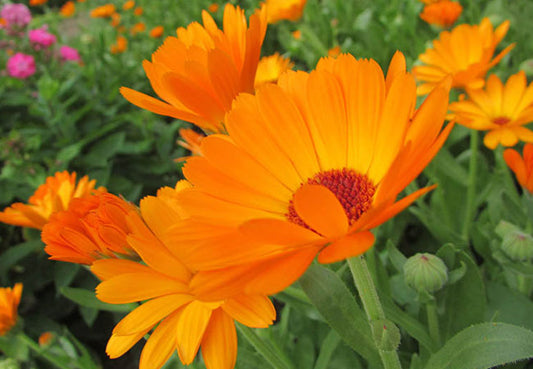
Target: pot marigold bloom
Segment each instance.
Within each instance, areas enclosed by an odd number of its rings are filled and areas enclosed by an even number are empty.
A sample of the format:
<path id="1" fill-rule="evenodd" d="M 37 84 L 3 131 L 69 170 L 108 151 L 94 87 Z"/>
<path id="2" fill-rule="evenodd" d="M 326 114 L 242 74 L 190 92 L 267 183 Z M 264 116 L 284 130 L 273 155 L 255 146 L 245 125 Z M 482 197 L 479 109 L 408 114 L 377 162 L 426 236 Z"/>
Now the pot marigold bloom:
<path id="1" fill-rule="evenodd" d="M 43 4 L 47 3 L 48 0 L 30 0 L 29 5 L 32 6 L 36 6 L 43 5 Z"/>
<path id="2" fill-rule="evenodd" d="M 123 10 L 129 10 L 135 7 L 135 1 L 131 0 L 126 1 L 123 5 Z"/>
<path id="3" fill-rule="evenodd" d="M 297 21 L 302 17 L 304 7 L 305 7 L 307 0 L 266 0 L 267 11 L 268 15 L 267 19 L 269 24 L 273 24 L 282 20 Z"/>
<path id="4" fill-rule="evenodd" d="M 520 155 L 516 150 L 512 149 L 505 149 L 503 155 L 505 160 L 510 169 L 514 172 L 517 180 L 521 186 L 525 188 L 531 193 L 533 193 L 533 144 L 528 143 L 524 146 L 523 153 L 523 159 Z"/>
<path id="5" fill-rule="evenodd" d="M 153 28 L 152 28 L 149 33 L 150 37 L 154 38 L 158 38 L 162 36 L 164 32 L 164 27 L 162 26 L 157 26 Z"/>
<path id="6" fill-rule="evenodd" d="M 299 40 L 301 39 L 302 35 L 301 36 L 301 32 L 300 30 L 296 30 L 291 33 L 294 38 L 294 39 Z"/>
<path id="7" fill-rule="evenodd" d="M 107 192 L 104 187 L 95 188 L 96 180 L 91 180 L 85 175 L 76 185 L 76 172 L 70 173 L 63 171 L 47 178 L 45 183 L 39 186 L 33 195 L 28 199 L 28 204 L 18 203 L 13 204 L 0 213 L 0 222 L 20 226 L 41 229 L 48 221 L 51 215 L 60 211 L 66 210 L 73 199 L 89 196 L 94 193 Z"/>
<path id="8" fill-rule="evenodd" d="M 48 331 L 41 334 L 38 339 L 38 342 L 40 346 L 45 346 L 49 345 L 54 337 L 54 333 Z"/>
<path id="9" fill-rule="evenodd" d="M 115 259 L 99 260 L 94 263 L 90 270 L 103 280 L 96 290 L 98 298 L 105 302 L 115 304 L 146 301 L 122 319 L 114 329 L 106 349 L 109 356 L 115 358 L 121 356 L 155 327 L 143 349 L 139 369 L 160 369 L 176 349 L 183 364 L 188 365 L 193 361 L 200 347 L 206 367 L 210 369 L 233 369 L 237 353 L 237 338 L 234 320 L 251 327 L 261 328 L 269 326 L 275 318 L 275 310 L 267 296 L 259 295 L 241 295 L 210 302 L 199 300 L 189 288 L 189 284 L 194 275 L 193 270 L 179 259 L 181 244 L 174 244 L 167 233 L 183 215 L 175 204 L 176 190 L 167 187 L 160 190 L 157 197 L 147 197 L 140 202 L 141 217 L 136 211 L 129 214 L 127 220 L 132 232 L 128 237 L 128 242 L 144 261 L 145 265 L 131 261 Z"/>
<path id="10" fill-rule="evenodd" d="M 492 58 L 496 47 L 507 33 L 509 26 L 509 21 L 504 22 L 494 30 L 489 18 L 484 18 L 479 25 L 472 25 L 462 24 L 449 31 L 440 32 L 439 39 L 433 41 L 433 47 L 419 56 L 419 60 L 426 65 L 413 66 L 413 73 L 418 81 L 424 82 L 418 88 L 417 92 L 421 95 L 427 93 L 449 76 L 452 76 L 452 87 L 469 88 L 482 88 L 484 84 L 484 78 L 487 71 L 495 65 L 513 48 L 514 44 L 508 46 L 494 58 Z"/>
<path id="11" fill-rule="evenodd" d="M 116 11 L 115 5 L 111 4 L 107 4 L 102 6 L 101 6 L 94 9 L 90 12 L 90 16 L 94 18 L 107 18 L 112 16 Z"/>
<path id="12" fill-rule="evenodd" d="M 273 55 L 261 58 L 258 65 L 256 74 L 255 79 L 255 87 L 256 89 L 260 86 L 266 83 L 275 83 L 278 79 L 281 74 L 293 68 L 294 64 L 291 60 L 282 56 L 277 52 Z"/>
<path id="13" fill-rule="evenodd" d="M 219 4 L 215 3 L 211 3 L 213 4 L 209 5 L 208 10 L 209 12 L 213 13 L 217 12 L 219 8 Z"/>
<path id="14" fill-rule="evenodd" d="M 429 24 L 436 25 L 445 28 L 452 26 L 456 21 L 461 14 L 463 9 L 459 2 L 453 1 L 441 1 L 426 5 L 419 17 Z"/>
<path id="15" fill-rule="evenodd" d="M 194 291 L 206 299 L 216 299 L 236 292 L 271 294 L 278 292 L 292 283 L 302 274 L 318 253 L 318 262 L 331 263 L 364 253 L 373 245 L 374 237 L 370 230 L 391 218 L 433 187 L 424 188 L 396 201 L 397 196 L 425 167 L 441 147 L 452 127 L 448 126 L 441 132 L 448 104 L 449 86 L 437 87 L 417 110 L 415 79 L 406 72 L 404 55 L 397 52 L 391 62 L 386 80 L 378 63 L 372 60 L 358 60 L 348 54 L 322 59 L 312 73 L 290 71 L 283 74 L 276 85 L 268 84 L 259 89 L 255 95 L 240 94 L 225 121 L 229 136 L 212 135 L 202 139 L 202 156 L 190 157 L 182 170 L 193 187 L 180 193 L 179 203 L 190 217 L 173 230 L 175 239 L 182 239 L 193 251 L 181 257 L 199 271 L 191 285 Z"/>
<path id="16" fill-rule="evenodd" d="M 136 210 L 135 206 L 120 198 L 109 193 L 102 193 L 96 195 L 72 200 L 67 210 L 54 214 L 43 228 L 41 238 L 46 245 L 45 252 L 49 254 L 51 260 L 55 260 L 90 265 L 96 260 L 104 258 L 123 257 L 137 257 L 125 240 L 129 230 L 125 220 L 128 213 Z"/>
<path id="17" fill-rule="evenodd" d="M 136 35 L 137 33 L 141 33 L 145 31 L 146 27 L 144 23 L 143 22 L 139 22 L 137 23 L 131 27 L 130 32 L 132 35 Z"/>
<path id="18" fill-rule="evenodd" d="M 525 73 L 521 71 L 511 76 L 504 85 L 496 75 L 490 75 L 487 81 L 485 89 L 467 89 L 469 99 L 451 103 L 449 107 L 453 120 L 472 129 L 489 131 L 484 138 L 484 143 L 488 148 L 493 149 L 499 144 L 506 146 L 513 146 L 520 140 L 533 143 L 533 132 L 523 125 L 533 121 L 533 84 L 527 85 Z"/>
<path id="19" fill-rule="evenodd" d="M 224 131 L 223 122 L 225 113 L 231 109 L 233 99 L 241 92 L 253 92 L 255 75 L 259 59 L 261 46 L 266 32 L 266 12 L 262 9 L 250 17 L 250 26 L 246 27 L 246 16 L 241 8 L 227 4 L 224 11 L 223 31 L 218 28 L 208 12 L 202 11 L 203 26 L 196 22 L 177 30 L 177 37 L 167 37 L 164 43 L 152 56 L 152 62 L 144 61 L 143 66 L 153 88 L 162 101 L 123 86 L 120 91 L 128 101 L 140 107 L 161 115 L 165 115 L 191 122 L 207 131 L 216 132 Z"/>
<path id="20" fill-rule="evenodd" d="M 127 40 L 124 36 L 120 35 L 118 36 L 117 37 L 116 42 L 113 46 L 112 44 L 110 50 L 112 54 L 114 54 L 123 53 L 127 48 L 128 41 Z"/>
<path id="21" fill-rule="evenodd" d="M 339 45 L 338 45 L 334 47 L 333 47 L 328 50 L 328 57 L 335 57 L 341 54 L 341 49 Z"/>
<path id="22" fill-rule="evenodd" d="M 121 19 L 121 15 L 120 14 L 115 12 L 111 16 L 111 23 L 110 21 L 111 26 L 116 27 L 120 24 Z"/>
<path id="23" fill-rule="evenodd" d="M 138 7 L 134 9 L 134 15 L 139 16 L 141 16 L 142 15 L 144 11 L 142 7 Z"/>
<path id="24" fill-rule="evenodd" d="M 74 1 L 67 1 L 60 9 L 59 14 L 65 17 L 71 17 L 75 12 L 75 5 Z"/>
<path id="25" fill-rule="evenodd" d="M 0 336 L 4 336 L 16 323 L 18 315 L 17 312 L 18 306 L 20 302 L 23 287 L 22 283 L 16 283 L 13 288 L 5 287 L 0 289 Z"/>

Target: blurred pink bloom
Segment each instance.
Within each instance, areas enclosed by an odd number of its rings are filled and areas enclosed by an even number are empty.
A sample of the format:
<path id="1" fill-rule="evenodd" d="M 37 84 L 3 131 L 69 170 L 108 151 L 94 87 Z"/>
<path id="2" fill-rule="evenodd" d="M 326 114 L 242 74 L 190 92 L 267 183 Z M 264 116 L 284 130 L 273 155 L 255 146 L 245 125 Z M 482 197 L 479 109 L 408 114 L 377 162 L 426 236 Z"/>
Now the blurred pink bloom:
<path id="1" fill-rule="evenodd" d="M 46 48 L 50 46 L 56 42 L 56 36 L 48 32 L 46 25 L 38 29 L 28 31 L 28 36 L 30 41 L 35 47 L 40 48 Z"/>
<path id="2" fill-rule="evenodd" d="M 33 56 L 21 53 L 17 53 L 7 60 L 7 66 L 8 74 L 13 77 L 21 79 L 24 79 L 34 74 L 36 69 L 35 66 L 35 61 Z"/>
<path id="3" fill-rule="evenodd" d="M 24 28 L 32 19 L 31 14 L 29 9 L 26 5 L 22 4 L 5 4 L 0 11 L 0 17 L 4 19 L 5 25 L 4 25 L 8 31 L 12 30 L 13 31 Z"/>
<path id="4" fill-rule="evenodd" d="M 67 46 L 61 46 L 59 51 L 60 53 L 61 59 L 64 61 L 74 61 L 79 62 L 81 59 L 77 50 L 74 48 Z"/>

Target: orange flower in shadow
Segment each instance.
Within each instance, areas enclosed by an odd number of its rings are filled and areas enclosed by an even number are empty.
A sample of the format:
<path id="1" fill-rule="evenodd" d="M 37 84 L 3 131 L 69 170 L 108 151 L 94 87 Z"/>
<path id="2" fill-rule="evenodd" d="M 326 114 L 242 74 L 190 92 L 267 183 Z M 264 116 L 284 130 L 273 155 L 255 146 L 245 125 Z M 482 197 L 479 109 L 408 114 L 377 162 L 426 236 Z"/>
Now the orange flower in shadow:
<path id="1" fill-rule="evenodd" d="M 73 198 L 84 197 L 89 196 L 94 193 L 106 192 L 105 188 L 101 187 L 95 190 L 95 180 L 91 180 L 85 175 L 76 185 L 76 173 L 70 173 L 63 171 L 47 178 L 45 184 L 42 184 L 28 200 L 28 204 L 18 203 L 13 204 L 0 213 L 0 222 L 20 226 L 41 229 L 48 221 L 51 215 L 60 211 L 66 210 Z"/>
<path id="2" fill-rule="evenodd" d="M 533 193 L 533 144 L 528 143 L 524 146 L 523 153 L 523 159 L 520 155 L 516 150 L 512 149 L 506 149 L 503 154 L 506 162 L 509 167 L 514 173 L 519 184 L 523 187 L 527 189 L 529 193 Z"/>
<path id="3" fill-rule="evenodd" d="M 12 288 L 6 287 L 0 289 L 0 336 L 6 335 L 16 323 L 18 315 L 17 312 L 18 306 L 20 302 L 23 287 L 22 283 L 18 283 Z"/>
<path id="4" fill-rule="evenodd" d="M 143 66 L 153 88 L 162 101 L 123 86 L 121 92 L 125 98 L 135 105 L 161 115 L 165 115 L 191 122 L 210 132 L 224 132 L 223 121 L 225 113 L 230 110 L 234 98 L 241 92 L 253 92 L 255 74 L 266 29 L 266 13 L 261 10 L 250 17 L 250 26 L 246 27 L 246 19 L 243 9 L 227 4 L 224 11 L 224 31 L 219 29 L 207 11 L 202 12 L 204 27 L 195 22 L 184 28 L 178 28 L 176 37 L 167 37 L 164 43 L 152 56 L 152 62 L 144 61 Z"/>
<path id="5" fill-rule="evenodd" d="M 264 57 L 260 60 L 258 65 L 254 84 L 256 89 L 260 86 L 266 83 L 275 83 L 278 79 L 281 74 L 293 68 L 294 64 L 290 59 L 282 56 L 278 53 L 276 53 L 273 55 Z"/>
<path id="6" fill-rule="evenodd" d="M 445 28 L 452 26 L 454 24 L 461 14 L 463 9 L 459 2 L 453 1 L 441 1 L 426 5 L 419 17 L 429 24 L 436 25 Z"/>
<path id="7" fill-rule="evenodd" d="M 452 76 L 452 87 L 467 88 L 482 88 L 484 84 L 484 78 L 487 71 L 495 65 L 513 48 L 514 44 L 508 46 L 499 54 L 493 58 L 495 49 L 507 32 L 509 25 L 509 21 L 504 22 L 494 30 L 489 18 L 484 18 L 479 25 L 472 25 L 462 24 L 449 31 L 440 32 L 439 39 L 433 41 L 433 48 L 428 49 L 419 56 L 419 60 L 426 65 L 413 66 L 413 73 L 418 81 L 422 82 L 417 91 L 418 94 L 426 94 L 448 77 Z"/>

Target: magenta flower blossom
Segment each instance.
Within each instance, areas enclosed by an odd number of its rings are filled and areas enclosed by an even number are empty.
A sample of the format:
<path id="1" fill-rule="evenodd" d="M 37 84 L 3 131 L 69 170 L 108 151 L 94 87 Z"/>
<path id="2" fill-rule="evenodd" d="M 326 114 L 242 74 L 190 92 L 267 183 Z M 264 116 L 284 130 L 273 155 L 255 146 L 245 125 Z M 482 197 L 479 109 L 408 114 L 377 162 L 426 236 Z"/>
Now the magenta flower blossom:
<path id="1" fill-rule="evenodd" d="M 31 43 L 37 48 L 47 48 L 56 42 L 56 36 L 48 32 L 46 25 L 41 28 L 29 31 L 28 36 Z"/>
<path id="2" fill-rule="evenodd" d="M 20 79 L 24 79 L 34 74 L 36 69 L 35 65 L 35 61 L 33 56 L 21 53 L 17 53 L 8 59 L 7 66 L 8 74 L 13 77 Z"/>
<path id="3" fill-rule="evenodd" d="M 5 27 L 8 31 L 15 32 L 24 28 L 31 21 L 32 17 L 29 9 L 26 5 L 22 4 L 5 4 L 0 11 L 0 17 L 4 19 L 5 23 Z"/>
<path id="4" fill-rule="evenodd" d="M 67 46 L 63 45 L 65 46 L 61 46 L 59 52 L 60 52 L 61 60 L 66 61 L 73 61 L 77 62 L 81 61 L 80 55 L 79 55 L 78 51 L 74 48 Z"/>

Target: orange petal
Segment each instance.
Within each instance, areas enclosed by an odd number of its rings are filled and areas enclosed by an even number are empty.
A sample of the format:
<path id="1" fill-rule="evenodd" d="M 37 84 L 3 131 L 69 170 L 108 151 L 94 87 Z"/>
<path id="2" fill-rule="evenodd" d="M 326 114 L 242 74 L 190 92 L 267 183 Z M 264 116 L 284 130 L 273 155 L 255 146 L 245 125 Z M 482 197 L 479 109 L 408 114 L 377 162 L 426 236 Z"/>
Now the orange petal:
<path id="1" fill-rule="evenodd" d="M 375 238 L 371 232 L 367 231 L 363 231 L 343 237 L 329 245 L 320 252 L 318 256 L 318 261 L 321 263 L 332 263 L 346 259 L 346 258 L 359 255 L 365 252 L 374 244 Z"/>
<path id="2" fill-rule="evenodd" d="M 151 327 L 143 331 L 134 334 L 125 336 L 120 336 L 113 334 L 110 338 L 107 344 L 106 348 L 106 352 L 111 359 L 117 358 L 121 356 L 137 343 L 152 327 Z"/>
<path id="3" fill-rule="evenodd" d="M 91 266 L 91 272 L 95 275 L 102 280 L 106 280 L 121 274 L 132 273 L 149 273 L 151 269 L 146 266 L 129 260 L 119 259 L 101 259 L 95 261 Z"/>
<path id="4" fill-rule="evenodd" d="M 151 335 L 143 349 L 140 359 L 139 369 L 158 369 L 163 366 L 172 354 L 176 347 L 177 336 L 176 331 L 178 323 L 182 310 L 179 311 L 171 315 L 161 322 Z"/>
<path id="5" fill-rule="evenodd" d="M 255 295 L 239 295 L 226 300 L 222 307 L 222 309 L 234 319 L 247 326 L 255 328 L 265 328 L 272 324 L 276 317 L 276 311 L 271 301 L 267 296 Z"/>
<path id="6" fill-rule="evenodd" d="M 282 245 L 303 245 L 322 240 L 322 238 L 318 234 L 296 224 L 288 221 L 276 219 L 253 219 L 241 225 L 239 229 L 244 235 L 260 242 Z"/>
<path id="7" fill-rule="evenodd" d="M 180 358 L 185 365 L 189 365 L 194 360 L 212 314 L 212 309 L 205 304 L 199 301 L 193 301 L 184 308 L 181 314 L 177 327 L 176 335 L 177 339 L 177 345 Z"/>
<path id="8" fill-rule="evenodd" d="M 213 312 L 208 326 L 206 330 L 201 344 L 202 354 L 207 369 L 233 369 L 235 365 L 237 357 L 237 336 L 235 326 L 233 319 L 229 316 L 221 309 L 218 309 Z"/>
<path id="9" fill-rule="evenodd" d="M 504 159 L 509 167 L 515 174 L 518 181 L 521 185 L 525 185 L 527 177 L 527 172 L 525 162 L 517 151 L 513 149 L 506 149 L 503 154 Z"/>

